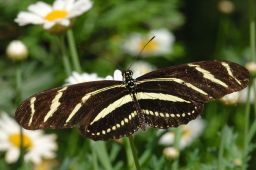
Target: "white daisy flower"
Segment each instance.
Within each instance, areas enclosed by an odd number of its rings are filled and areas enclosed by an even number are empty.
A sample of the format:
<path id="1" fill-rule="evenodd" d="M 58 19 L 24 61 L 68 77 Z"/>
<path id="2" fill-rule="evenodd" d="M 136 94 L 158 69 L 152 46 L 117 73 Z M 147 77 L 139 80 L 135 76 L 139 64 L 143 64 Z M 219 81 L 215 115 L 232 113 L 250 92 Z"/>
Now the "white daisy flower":
<path id="1" fill-rule="evenodd" d="M 7 47 L 6 50 L 7 57 L 11 59 L 12 60 L 17 61 L 26 59 L 28 56 L 28 50 L 26 46 L 22 41 L 18 40 L 14 40 L 10 42 Z"/>
<path id="2" fill-rule="evenodd" d="M 71 76 L 68 77 L 65 82 L 66 82 L 66 85 L 76 84 L 90 81 L 108 80 L 118 80 L 122 81 L 122 72 L 119 70 L 115 70 L 113 76 L 109 76 L 111 75 L 104 77 L 106 78 L 100 77 L 95 73 L 84 73 L 72 72 Z"/>
<path id="3" fill-rule="evenodd" d="M 181 136 L 179 146 L 180 149 L 183 149 L 191 144 L 195 139 L 201 135 L 205 126 L 205 125 L 204 121 L 200 118 L 196 118 L 196 119 L 191 121 L 186 125 L 182 125 L 178 128 L 181 128 Z M 159 140 L 159 144 L 169 146 L 169 145 L 173 145 L 175 140 L 175 133 L 173 132 L 166 132 Z"/>
<path id="4" fill-rule="evenodd" d="M 137 56 L 141 50 L 142 50 L 146 43 L 154 36 L 156 37 L 146 46 L 141 54 L 143 56 L 155 56 L 164 55 L 169 53 L 172 51 L 172 47 L 175 39 L 174 36 L 169 30 L 165 29 L 157 29 L 159 30 L 154 30 L 150 31 L 147 35 L 144 35 L 139 33 L 135 33 L 131 34 L 129 38 L 124 42 L 124 46 L 123 47 L 125 51 L 133 56 Z"/>
<path id="5" fill-rule="evenodd" d="M 140 61 L 133 63 L 130 68 L 133 72 L 133 78 L 136 78 L 145 74 L 149 72 L 154 70 L 155 68 L 154 66 L 146 62 Z"/>
<path id="6" fill-rule="evenodd" d="M 238 103 L 240 96 L 240 92 L 233 92 L 233 93 L 226 95 L 220 99 L 220 101 L 227 105 L 233 105 L 237 103 Z"/>
<path id="7" fill-rule="evenodd" d="M 44 2 L 40 1 L 36 2 L 38 3 L 33 4 L 28 7 L 28 12 L 23 12 L 25 11 L 20 12 L 15 20 L 20 26 L 23 26 L 29 24 L 43 25 L 43 29 L 49 30 L 53 27 L 58 25 L 61 26 L 66 27 L 70 26 L 71 22 L 71 19 L 80 15 L 89 10 L 92 6 L 92 2 L 89 0 L 55 0 L 52 6 Z"/>
<path id="8" fill-rule="evenodd" d="M 57 149 L 56 139 L 56 135 L 46 135 L 40 130 L 35 131 L 31 131 L 23 129 L 23 144 L 27 151 L 24 156 L 25 161 L 31 162 L 35 164 L 39 164 L 42 160 L 43 159 L 51 159 L 56 157 L 55 152 Z M 0 151 L 2 151 L 6 152 L 5 157 L 6 162 L 11 163 L 13 163 L 17 161 L 19 157 L 20 153 L 20 144 L 21 140 L 20 131 L 20 126 L 16 123 L 17 122 L 5 113 L 0 113 L 0 143 L 1 143 L 0 147 Z"/>
<path id="9" fill-rule="evenodd" d="M 71 76 L 69 76 L 66 80 L 66 84 L 68 85 L 81 83 L 89 81 L 96 81 L 105 79 L 101 77 L 100 77 L 95 73 L 84 73 L 72 72 Z"/>

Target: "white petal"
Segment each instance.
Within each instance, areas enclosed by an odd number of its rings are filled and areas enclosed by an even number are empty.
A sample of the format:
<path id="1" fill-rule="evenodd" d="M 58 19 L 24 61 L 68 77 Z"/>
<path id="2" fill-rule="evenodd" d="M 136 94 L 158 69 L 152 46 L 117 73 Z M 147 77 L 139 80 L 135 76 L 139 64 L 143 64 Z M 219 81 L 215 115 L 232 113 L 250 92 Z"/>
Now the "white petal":
<path id="1" fill-rule="evenodd" d="M 142 75 L 154 70 L 155 68 L 154 66 L 146 62 L 140 61 L 133 63 L 130 68 L 133 72 L 133 78 L 138 78 L 136 77 L 142 76 Z"/>
<path id="2" fill-rule="evenodd" d="M 5 132 L 7 134 L 11 133 L 15 133 L 19 132 L 19 128 L 20 129 L 18 124 L 17 124 L 15 120 L 6 113 L 2 113 L 0 119 L 0 127 L 1 131 Z"/>
<path id="3" fill-rule="evenodd" d="M 56 156 L 55 152 L 46 150 L 43 154 L 42 152 L 43 157 L 48 159 L 52 159 L 56 157 Z"/>
<path id="4" fill-rule="evenodd" d="M 118 80 L 122 81 L 123 78 L 122 73 L 120 70 L 115 70 L 114 73 L 114 80 Z"/>
<path id="5" fill-rule="evenodd" d="M 0 142 L 2 140 L 6 140 L 7 139 L 7 135 L 5 131 L 2 131 L 1 127 L 0 130 L 1 128 L 0 138 Z"/>
<path id="6" fill-rule="evenodd" d="M 6 142 L 8 141 L 0 141 L 1 145 L 0 143 L 0 151 L 5 151 L 9 149 L 10 148 L 10 144 L 8 143 Z"/>
<path id="7" fill-rule="evenodd" d="M 18 149 L 12 148 L 14 149 L 10 149 L 6 154 L 5 158 L 8 163 L 12 163 L 18 160 L 19 156 L 20 152 L 19 154 L 19 149 Z"/>
<path id="8" fill-rule="evenodd" d="M 180 140 L 179 147 L 181 150 L 188 146 L 192 143 L 192 138 L 183 138 Z"/>
<path id="9" fill-rule="evenodd" d="M 41 157 L 41 155 L 37 154 L 30 153 L 26 154 L 24 158 L 26 161 L 30 161 L 34 163 L 35 164 L 40 164 L 42 160 Z"/>
<path id="10" fill-rule="evenodd" d="M 163 28 L 164 29 L 152 30 L 149 34 L 149 38 L 155 36 L 155 38 L 154 40 L 157 45 L 157 47 L 154 52 L 154 55 L 163 55 L 168 53 L 171 52 L 173 44 L 175 40 L 175 38 L 173 34 L 168 30 Z"/>
<path id="11" fill-rule="evenodd" d="M 247 102 L 248 94 L 248 87 L 246 88 L 241 91 L 240 90 L 240 95 L 239 102 L 243 103 Z M 256 95 L 255 96 L 255 92 L 252 87 L 250 90 L 250 97 L 249 101 L 252 105 L 254 103 Z M 256 79 L 254 79 L 251 87 L 255 86 L 256 84 Z"/>
<path id="12" fill-rule="evenodd" d="M 70 20 L 68 19 L 65 19 L 58 21 L 61 25 L 65 26 L 69 26 L 70 24 Z"/>
<path id="13" fill-rule="evenodd" d="M 133 56 L 137 56 L 139 53 L 141 49 L 141 47 L 142 35 L 138 33 L 132 33 L 126 40 L 123 44 L 123 48 L 125 51 Z"/>
<path id="14" fill-rule="evenodd" d="M 65 9 L 68 11 L 70 11 L 73 7 L 75 0 L 68 0 L 67 2 L 66 0 Z"/>
<path id="15" fill-rule="evenodd" d="M 87 11 L 92 7 L 92 2 L 89 0 L 80 0 L 76 1 L 73 7 L 72 8 L 71 10 L 70 8 L 70 13 L 69 17 L 73 17 L 78 16 Z"/>
<path id="16" fill-rule="evenodd" d="M 109 75 L 105 77 L 105 80 L 113 80 L 115 79 L 111 76 Z"/>
<path id="17" fill-rule="evenodd" d="M 40 17 L 32 13 L 26 12 L 20 12 L 15 20 L 15 22 L 19 24 L 21 26 L 29 24 L 42 24 L 44 22 L 43 18 Z"/>
<path id="18" fill-rule="evenodd" d="M 28 9 L 29 11 L 34 13 L 42 17 L 46 16 L 48 13 L 52 11 L 52 7 L 44 2 L 39 1 L 39 2 L 36 3 L 29 6 Z"/>
<path id="19" fill-rule="evenodd" d="M 168 132 L 166 133 L 162 136 L 161 137 L 159 140 L 159 144 L 164 145 L 172 145 L 174 142 L 175 138 L 175 134 L 172 132 Z"/>
<path id="20" fill-rule="evenodd" d="M 68 0 L 64 1 L 66 0 L 56 0 L 53 5 L 53 8 L 56 9 L 64 9 L 66 1 L 70 1 Z"/>
<path id="21" fill-rule="evenodd" d="M 43 26 L 43 28 L 47 30 L 52 28 L 56 23 L 57 22 L 45 22 Z"/>

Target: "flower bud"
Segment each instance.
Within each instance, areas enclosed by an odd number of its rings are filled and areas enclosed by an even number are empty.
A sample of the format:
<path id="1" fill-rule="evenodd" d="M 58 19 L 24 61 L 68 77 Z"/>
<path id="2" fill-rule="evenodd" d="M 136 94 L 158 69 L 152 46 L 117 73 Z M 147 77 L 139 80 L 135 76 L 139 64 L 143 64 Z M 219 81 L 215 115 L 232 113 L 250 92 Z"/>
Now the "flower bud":
<path id="1" fill-rule="evenodd" d="M 17 40 L 12 40 L 14 41 L 11 41 L 8 45 L 6 49 L 6 53 L 7 57 L 11 59 L 11 60 L 18 61 L 26 59 L 28 56 L 28 50 L 25 44 L 21 41 Z"/>
<path id="2" fill-rule="evenodd" d="M 235 6 L 233 2 L 229 0 L 221 0 L 218 5 L 219 11 L 225 14 L 229 14 L 233 12 L 235 10 Z"/>
<path id="3" fill-rule="evenodd" d="M 241 159 L 237 158 L 233 160 L 234 165 L 238 167 L 241 167 L 242 165 L 242 163 Z"/>
<path id="4" fill-rule="evenodd" d="M 177 158 L 178 156 L 179 158 L 180 151 L 173 147 L 166 147 L 165 149 L 164 147 L 163 154 L 167 159 L 172 160 Z"/>
<path id="5" fill-rule="evenodd" d="M 248 71 L 253 75 L 255 75 L 256 73 L 256 62 L 250 62 L 245 65 L 245 66 Z"/>

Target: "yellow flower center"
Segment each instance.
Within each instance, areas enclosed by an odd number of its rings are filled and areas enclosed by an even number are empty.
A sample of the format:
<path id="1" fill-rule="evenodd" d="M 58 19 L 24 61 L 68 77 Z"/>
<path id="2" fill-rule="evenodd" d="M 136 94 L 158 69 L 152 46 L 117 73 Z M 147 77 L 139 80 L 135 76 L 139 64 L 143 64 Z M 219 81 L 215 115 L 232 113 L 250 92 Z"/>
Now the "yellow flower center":
<path id="1" fill-rule="evenodd" d="M 11 143 L 18 148 L 20 148 L 21 142 L 21 135 L 19 134 L 11 134 L 9 137 L 9 139 L 10 143 Z M 31 149 L 33 146 L 33 145 L 32 141 L 30 137 L 24 134 L 23 135 L 23 147 L 27 149 Z"/>
<path id="2" fill-rule="evenodd" d="M 68 16 L 68 12 L 64 10 L 54 10 L 52 11 L 45 16 L 44 18 L 49 21 L 54 21 L 60 19 L 62 19 Z"/>
<path id="3" fill-rule="evenodd" d="M 146 40 L 142 40 L 139 45 L 140 50 L 141 49 L 147 44 L 148 45 L 144 48 L 144 52 L 151 52 L 155 50 L 156 48 L 157 50 L 158 44 L 154 41 L 150 41 L 152 42 L 148 43 L 148 39 Z"/>

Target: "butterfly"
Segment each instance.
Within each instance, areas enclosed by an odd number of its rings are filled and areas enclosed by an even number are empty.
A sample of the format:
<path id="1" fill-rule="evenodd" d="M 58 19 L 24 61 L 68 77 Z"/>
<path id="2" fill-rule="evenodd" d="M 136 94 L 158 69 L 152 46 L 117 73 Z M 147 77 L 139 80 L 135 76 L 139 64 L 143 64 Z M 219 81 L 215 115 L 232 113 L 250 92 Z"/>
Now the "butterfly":
<path id="1" fill-rule="evenodd" d="M 122 73 L 123 81 L 105 80 L 88 82 L 67 86 L 55 88 L 40 92 L 23 101 L 16 111 L 15 116 L 17 121 L 26 129 L 56 128 L 70 128 L 78 126 L 82 135 L 95 140 L 102 140 L 115 139 L 131 135 L 140 129 L 144 129 L 148 127 L 159 128 L 163 128 L 176 127 L 182 124 L 185 124 L 194 119 L 203 111 L 204 104 L 212 100 L 217 99 L 227 94 L 243 89 L 248 85 L 249 79 L 249 73 L 245 68 L 235 63 L 226 61 L 202 61 L 164 68 L 153 71 L 134 79 L 132 71 L 128 70 Z"/>

